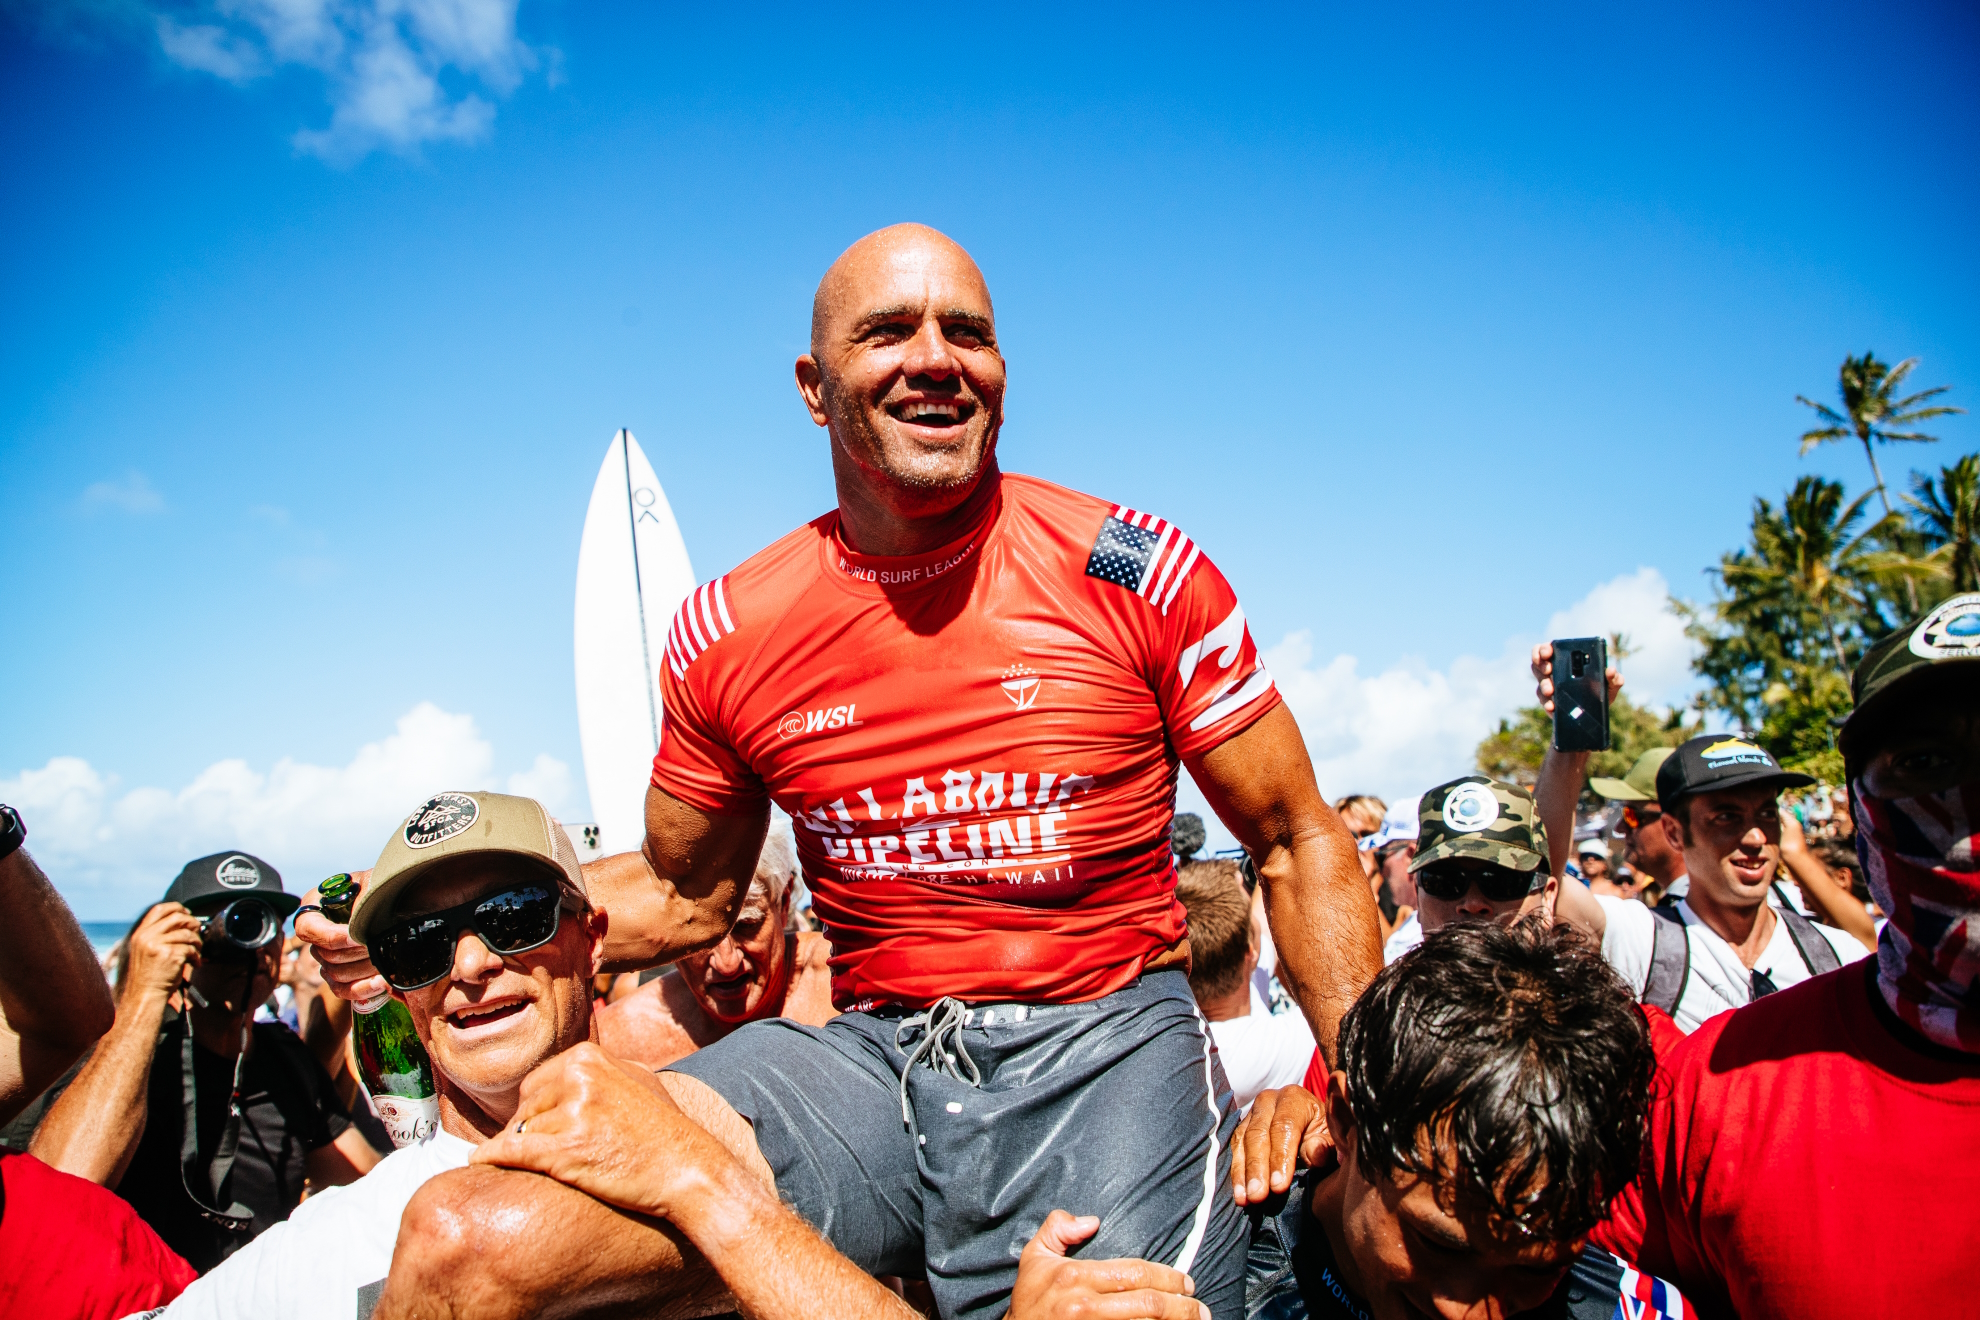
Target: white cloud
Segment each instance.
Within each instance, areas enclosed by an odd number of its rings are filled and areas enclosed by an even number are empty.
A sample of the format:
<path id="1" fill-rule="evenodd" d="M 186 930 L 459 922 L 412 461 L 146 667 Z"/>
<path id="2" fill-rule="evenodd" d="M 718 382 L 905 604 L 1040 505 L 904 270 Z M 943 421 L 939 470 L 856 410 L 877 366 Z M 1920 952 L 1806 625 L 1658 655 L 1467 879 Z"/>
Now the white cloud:
<path id="1" fill-rule="evenodd" d="M 77 757 L 58 757 L 0 783 L 0 798 L 20 810 L 30 829 L 30 849 L 84 918 L 122 918 L 156 897 L 187 860 L 223 849 L 240 848 L 262 857 L 283 873 L 286 886 L 299 893 L 324 875 L 370 865 L 393 825 L 422 800 L 439 790 L 492 788 L 534 796 L 560 817 L 573 805 L 573 777 L 565 764 L 541 753 L 525 771 L 498 778 L 493 748 L 479 733 L 472 718 L 422 702 L 399 720 L 393 734 L 361 747 L 347 765 L 327 768 L 284 758 L 263 774 L 237 758 L 216 762 L 177 790 L 143 786 L 124 791 L 117 780 Z"/>
<path id="2" fill-rule="evenodd" d="M 328 125 L 300 130 L 291 139 L 299 150 L 339 162 L 352 161 L 379 147 L 406 153 L 429 141 L 472 141 L 486 134 L 496 113 L 487 95 L 507 96 L 538 63 L 538 54 L 516 36 L 517 0 L 201 0 L 190 6 L 195 22 L 158 12 L 153 23 L 161 52 L 178 65 L 241 85 L 293 64 L 323 75 L 331 102 Z M 173 5 L 182 17 L 189 6 Z"/>
<path id="3" fill-rule="evenodd" d="M 112 509 L 133 514 L 159 513 L 165 508 L 164 500 L 142 473 L 132 469 L 119 479 L 93 483 L 83 491 L 82 502 L 85 509 L 94 510 Z"/>
<path id="4" fill-rule="evenodd" d="M 1669 588 L 1658 570 L 1643 568 L 1601 584 L 1537 628 L 1511 634 L 1492 657 L 1461 655 L 1440 669 L 1408 657 L 1377 673 L 1365 676 L 1353 654 L 1317 658 L 1311 631 L 1295 631 L 1264 652 L 1264 659 L 1305 735 L 1321 790 L 1330 800 L 1352 792 L 1372 792 L 1389 799 L 1413 794 L 1473 769 L 1476 744 L 1504 717 L 1534 700 L 1528 659 L 1533 645 L 1549 638 L 1622 634 L 1632 653 L 1619 663 L 1631 699 L 1654 707 L 1680 703 L 1689 695 L 1693 646 L 1668 606 Z M 1186 777 L 1178 807 L 1203 813 L 1215 848 L 1232 845 Z"/>

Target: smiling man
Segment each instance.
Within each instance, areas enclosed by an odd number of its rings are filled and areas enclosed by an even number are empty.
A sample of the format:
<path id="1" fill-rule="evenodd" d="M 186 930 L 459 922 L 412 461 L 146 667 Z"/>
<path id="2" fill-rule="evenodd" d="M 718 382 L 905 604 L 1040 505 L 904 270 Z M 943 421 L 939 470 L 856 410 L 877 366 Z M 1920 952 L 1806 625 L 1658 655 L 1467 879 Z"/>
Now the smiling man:
<path id="1" fill-rule="evenodd" d="M 1169 837 L 1178 775 L 1184 766 L 1258 865 L 1283 979 L 1329 1053 L 1341 1015 L 1378 968 L 1377 917 L 1349 835 L 1319 795 L 1300 732 L 1261 663 L 1232 588 L 1188 536 L 1163 518 L 998 469 L 1006 371 L 988 288 L 968 253 L 933 229 L 901 224 L 854 243 L 821 280 L 795 381 L 811 419 L 828 433 L 838 506 L 691 595 L 676 617 L 660 669 L 667 716 L 653 770 L 644 856 L 596 863 L 592 891 L 613 914 L 613 962 L 627 969 L 672 960 L 718 941 L 732 925 L 773 800 L 798 823 L 800 862 L 831 944 L 835 1019 L 820 1029 L 778 1020 L 749 1023 L 661 1074 L 680 1105 L 766 1172 L 797 1211 L 868 1271 L 926 1279 L 944 1317 L 1002 1313 L 1023 1245 L 1055 1205 L 1100 1218 L 1092 1253 L 1150 1259 L 1195 1274 L 1213 1314 L 1241 1314 L 1243 1224 L 1217 1184 L 1232 1108 L 1186 980 L 1188 950 Z M 695 1254 L 647 1256 L 615 1226 L 593 1239 L 582 1207 L 541 1180 L 502 1175 L 456 1185 L 457 1200 L 405 1221 L 428 1267 L 397 1313 L 516 1314 L 633 1294 L 720 1307 L 721 1288 Z M 321 928 L 305 928 L 361 994 L 366 968 Z M 637 1150 L 630 1119 L 600 1107 L 587 1121 Z M 549 1268 L 531 1246 L 556 1235 L 574 1266 Z"/>
<path id="2" fill-rule="evenodd" d="M 428 1139 L 397 1151 L 351 1187 L 325 1191 L 193 1284 L 163 1314 L 170 1320 L 342 1320 L 373 1315 L 389 1276 L 404 1267 L 395 1255 L 401 1217 L 436 1176 L 482 1156 L 562 1176 L 649 1218 L 636 1231 L 665 1242 L 653 1220 L 699 1247 L 727 1288 L 763 1320 L 830 1314 L 861 1320 L 912 1320 L 913 1311 L 803 1226 L 754 1173 L 676 1107 L 650 1072 L 611 1060 L 596 1047 L 589 982 L 602 961 L 607 914 L 593 907 L 567 833 L 533 800 L 490 793 L 446 793 L 424 803 L 389 840 L 360 897 L 350 924 L 409 1013 L 432 1062 L 440 1096 L 440 1126 Z M 1044 1320 L 1105 1293 L 1143 1304 L 1137 1315 L 1202 1320 L 1181 1273 L 1138 1262 L 1066 1262 L 1063 1252 L 1092 1235 L 1095 1225 L 1061 1214 L 1026 1247 L 1023 1320 Z M 557 1112 L 578 1102 L 636 1107 L 641 1161 L 615 1160 L 615 1177 L 601 1178 L 596 1163 L 573 1162 L 572 1127 Z M 548 1259 L 568 1267 L 568 1245 L 547 1237 Z"/>
<path id="3" fill-rule="evenodd" d="M 714 947 L 682 958 L 661 976 L 597 1011 L 601 1045 L 611 1054 L 658 1070 L 724 1037 L 747 1022 L 780 1016 L 819 1027 L 836 1015 L 830 996 L 829 944 L 820 933 L 787 930 L 797 863 L 789 824 L 780 821 L 772 825 L 742 907 L 728 935 Z"/>
<path id="4" fill-rule="evenodd" d="M 1711 1017 L 1866 956 L 1865 947 L 1845 931 L 1811 921 L 1768 900 L 1781 863 L 1780 791 L 1813 783 L 1809 776 L 1784 771 L 1767 751 L 1735 735 L 1704 735 L 1687 741 L 1662 762 L 1654 781 L 1664 819 L 1657 823 L 1682 845 L 1688 888 L 1667 915 L 1633 900 L 1594 895 L 1571 875 L 1562 879 L 1556 914 L 1600 938 L 1604 955 L 1644 1001 L 1668 1012 L 1682 1030 L 1690 1033 Z M 1565 773 L 1578 786 L 1580 766 L 1571 764 Z"/>
<path id="5" fill-rule="evenodd" d="M 1971 1206 L 1980 1164 L 1980 858 L 1980 593 L 1948 600 L 1869 651 L 1852 676 L 1854 708 L 1839 733 L 1859 849 L 1872 895 L 1889 916 L 1875 959 L 1816 977 L 1710 1022 L 1670 1053 L 1651 1108 L 1649 1149 L 1641 1182 L 1627 1191 L 1596 1239 L 1680 1284 L 1704 1317 L 1945 1316 L 1974 1313 L 1973 1262 L 1980 1257 L 1980 1217 Z"/>

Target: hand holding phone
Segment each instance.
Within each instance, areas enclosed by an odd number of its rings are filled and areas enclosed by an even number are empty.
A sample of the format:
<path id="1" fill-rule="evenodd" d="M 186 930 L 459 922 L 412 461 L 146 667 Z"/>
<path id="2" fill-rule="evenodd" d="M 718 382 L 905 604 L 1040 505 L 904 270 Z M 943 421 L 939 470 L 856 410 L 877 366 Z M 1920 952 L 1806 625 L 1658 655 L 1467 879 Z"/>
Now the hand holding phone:
<path id="1" fill-rule="evenodd" d="M 1564 752 L 1591 752 L 1609 749 L 1607 662 L 1607 641 L 1603 637 L 1556 639 L 1552 642 L 1553 726 L 1553 749 Z"/>

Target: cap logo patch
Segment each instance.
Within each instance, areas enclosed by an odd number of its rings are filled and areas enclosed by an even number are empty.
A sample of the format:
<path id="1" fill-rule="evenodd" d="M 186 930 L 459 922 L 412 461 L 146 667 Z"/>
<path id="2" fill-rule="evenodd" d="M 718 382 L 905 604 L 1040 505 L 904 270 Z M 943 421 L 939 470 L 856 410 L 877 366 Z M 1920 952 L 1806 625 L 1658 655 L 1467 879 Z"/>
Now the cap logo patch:
<path id="1" fill-rule="evenodd" d="M 215 877 L 218 884 L 229 889 L 251 889 L 258 886 L 261 879 L 261 872 L 251 860 L 241 855 L 233 855 L 220 862 L 216 868 Z"/>
<path id="2" fill-rule="evenodd" d="M 1921 658 L 1930 659 L 1980 657 L 1980 594 L 1967 594 L 1948 600 L 1932 610 L 1913 632 L 1909 642 L 1909 649 Z"/>
<path id="3" fill-rule="evenodd" d="M 1442 811 L 1445 824 L 1450 830 L 1460 833 L 1473 833 L 1484 829 L 1496 822 L 1500 815 L 1500 803 L 1487 785 L 1476 783 L 1465 783 L 1451 790 L 1445 799 Z"/>
<path id="4" fill-rule="evenodd" d="M 467 830 L 478 817 L 478 805 L 472 797 L 462 793 L 441 793 L 429 800 L 409 818 L 404 828 L 404 839 L 409 848 L 420 849 L 436 845 Z"/>
<path id="5" fill-rule="evenodd" d="M 1768 753 L 1749 742 L 1736 738 L 1728 738 L 1712 744 L 1700 750 L 1699 754 L 1709 768 L 1714 770 L 1737 764 L 1757 764 L 1772 767 L 1776 763 Z"/>

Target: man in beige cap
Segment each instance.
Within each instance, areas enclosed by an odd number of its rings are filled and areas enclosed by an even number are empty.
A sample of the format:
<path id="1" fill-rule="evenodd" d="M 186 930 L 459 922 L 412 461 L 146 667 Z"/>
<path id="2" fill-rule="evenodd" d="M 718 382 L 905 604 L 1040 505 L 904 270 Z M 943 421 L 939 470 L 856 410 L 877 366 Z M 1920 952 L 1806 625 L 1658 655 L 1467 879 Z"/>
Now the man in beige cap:
<path id="1" fill-rule="evenodd" d="M 643 1148 L 654 1157 L 640 1188 L 645 1213 L 664 1219 L 703 1251 L 732 1293 L 759 1315 L 909 1316 L 900 1301 L 807 1229 L 753 1173 L 675 1107 L 649 1071 L 610 1060 L 597 1046 L 589 983 L 603 959 L 607 914 L 592 907 L 574 850 L 561 826 L 534 800 L 500 794 L 450 792 L 429 799 L 394 831 L 359 897 L 350 925 L 395 995 L 405 1003 L 432 1062 L 440 1099 L 440 1128 L 425 1140 L 396 1151 L 352 1187 L 311 1197 L 298 1211 L 189 1287 L 164 1314 L 168 1319 L 368 1316 L 406 1261 L 394 1257 L 401 1217 L 435 1175 L 479 1161 L 535 1166 L 542 1149 L 526 1130 L 530 1117 L 554 1135 L 561 1125 L 550 1111 L 569 1091 L 634 1097 L 641 1108 Z M 1049 1291 L 1037 1273 L 1083 1235 L 1071 1216 L 1059 1216 L 1032 1247 L 1031 1295 Z M 1146 1265 L 1135 1281 L 1183 1300 L 1181 1283 Z M 593 1170 L 559 1165 L 553 1172 L 610 1197 Z M 1082 1280 L 1117 1278 L 1097 1264 L 1083 1268 Z"/>
<path id="2" fill-rule="evenodd" d="M 1674 828 L 1662 825 L 1663 813 L 1658 803 L 1655 784 L 1657 772 L 1673 749 L 1655 748 L 1640 755 L 1623 778 L 1591 777 L 1588 787 L 1604 799 L 1624 804 L 1617 831 L 1623 842 L 1623 861 L 1637 877 L 1637 888 L 1648 899 L 1652 903 L 1684 897 L 1687 887 L 1681 834 Z"/>

